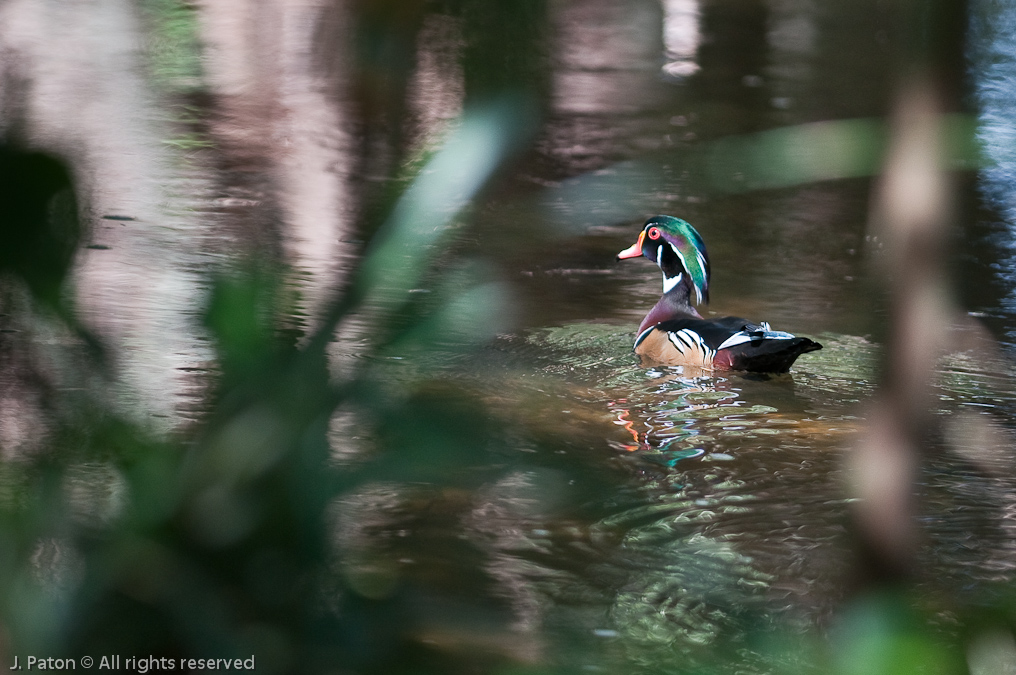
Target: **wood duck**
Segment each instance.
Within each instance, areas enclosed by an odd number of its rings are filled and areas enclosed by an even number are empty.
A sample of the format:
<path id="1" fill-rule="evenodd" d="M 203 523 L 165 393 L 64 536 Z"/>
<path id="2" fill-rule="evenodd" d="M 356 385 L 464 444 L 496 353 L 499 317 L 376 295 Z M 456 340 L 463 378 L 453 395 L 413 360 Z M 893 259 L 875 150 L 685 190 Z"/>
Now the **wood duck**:
<path id="1" fill-rule="evenodd" d="M 633 350 L 644 358 L 663 365 L 695 366 L 700 368 L 775 373 L 785 373 L 801 354 L 821 349 L 821 345 L 807 338 L 772 330 L 768 323 L 755 324 L 738 317 L 704 319 L 691 304 L 692 297 L 696 305 L 707 301 L 710 273 L 708 254 L 701 236 L 689 223 L 676 217 L 659 215 L 647 221 L 635 244 L 619 253 L 618 260 L 644 256 L 655 262 L 663 272 L 663 295 L 640 324 Z"/>

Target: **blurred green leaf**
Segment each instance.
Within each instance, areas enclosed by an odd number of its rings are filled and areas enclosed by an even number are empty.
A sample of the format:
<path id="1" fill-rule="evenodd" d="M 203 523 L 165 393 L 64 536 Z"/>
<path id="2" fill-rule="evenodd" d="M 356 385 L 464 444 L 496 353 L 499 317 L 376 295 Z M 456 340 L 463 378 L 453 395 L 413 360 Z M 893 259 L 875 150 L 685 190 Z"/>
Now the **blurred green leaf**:
<path id="1" fill-rule="evenodd" d="M 418 176 L 398 201 L 384 226 L 375 236 L 360 270 L 363 286 L 369 290 L 370 302 L 403 302 L 406 293 L 416 285 L 427 266 L 437 253 L 436 248 L 446 240 L 454 219 L 473 199 L 519 142 L 519 135 L 528 126 L 524 110 L 516 100 L 508 99 L 466 111 L 442 146 L 422 168 Z"/>
<path id="2" fill-rule="evenodd" d="M 625 161 L 565 180 L 560 187 L 545 189 L 540 206 L 542 217 L 553 223 L 563 232 L 576 234 L 592 226 L 624 222 L 646 211 L 645 195 L 668 194 L 679 184 L 690 194 L 734 194 L 760 190 L 777 189 L 817 182 L 877 175 L 881 169 L 890 129 L 882 118 L 825 121 L 773 129 L 746 135 L 726 137 L 673 151 L 654 153 L 644 159 Z M 984 165 L 986 161 L 976 141 L 976 120 L 972 115 L 950 114 L 939 118 L 947 155 L 942 161 L 952 170 L 972 170 Z"/>
<path id="3" fill-rule="evenodd" d="M 932 630 L 925 616 L 913 609 L 905 596 L 894 591 L 858 597 L 840 612 L 832 642 L 834 671 L 841 675 L 897 675 L 918 674 L 943 675 L 965 673 L 965 665 L 956 647 L 943 640 L 943 635 Z"/>

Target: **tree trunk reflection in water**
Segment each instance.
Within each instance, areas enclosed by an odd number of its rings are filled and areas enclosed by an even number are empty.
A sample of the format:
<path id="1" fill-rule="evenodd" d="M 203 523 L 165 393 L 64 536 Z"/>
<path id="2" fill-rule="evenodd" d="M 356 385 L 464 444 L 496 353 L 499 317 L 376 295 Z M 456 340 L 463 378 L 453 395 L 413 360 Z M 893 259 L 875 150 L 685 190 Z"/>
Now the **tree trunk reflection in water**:
<path id="1" fill-rule="evenodd" d="M 867 161 L 879 152 L 878 120 L 833 120 L 887 109 L 884 60 L 853 56 L 857 37 L 893 47 L 893 30 L 878 38 L 878 12 L 801 2 L 492 2 L 215 0 L 194 6 L 163 0 L 48 3 L 9 0 L 0 7 L 5 127 L 27 143 L 70 158 L 88 226 L 72 277 L 82 322 L 109 346 L 116 378 L 91 365 L 72 324 L 35 317 L 30 290 L 0 298 L 17 331 L 1 334 L 0 442 L 6 457 L 67 452 L 73 467 L 37 467 L 51 482 L 21 477 L 14 462 L 0 467 L 18 489 L 38 488 L 36 522 L 11 506 L 12 556 L 0 557 L 0 585 L 27 582 L 41 608 L 50 589 L 67 587 L 66 607 L 35 627 L 5 607 L 15 645 L 57 642 L 192 652 L 256 645 L 268 671 L 343 669 L 376 673 L 428 663 L 474 671 L 505 661 L 552 668 L 558 649 L 582 651 L 565 665 L 607 662 L 654 672 L 704 646 L 744 650 L 774 593 L 805 593 L 814 578 L 769 589 L 770 575 L 745 552 L 753 538 L 766 564 L 833 569 L 835 526 L 814 521 L 841 507 L 827 463 L 810 475 L 799 457 L 830 450 L 857 426 L 843 402 L 868 392 L 857 361 L 848 363 L 856 390 L 835 396 L 839 425 L 812 414 L 805 391 L 843 385 L 833 374 L 803 371 L 799 389 L 699 374 L 712 383 L 682 389 L 684 373 L 658 377 L 624 362 L 631 342 L 618 326 L 565 330 L 555 364 L 498 369 L 540 341 L 507 337 L 477 357 L 474 345 L 504 329 L 511 315 L 504 277 L 529 272 L 533 322 L 554 327 L 570 317 L 628 322 L 648 283 L 608 266 L 616 243 L 642 215 L 673 207 L 710 230 L 728 308 L 761 309 L 810 327 L 847 326 L 863 334 L 879 321 L 866 294 L 845 283 L 864 273 L 842 250 L 860 248 L 860 219 L 844 212 L 866 195 Z M 953 322 L 938 264 L 949 196 L 933 152 L 938 103 L 899 93 L 900 134 L 888 159 L 877 223 L 913 228 L 907 238 L 885 235 L 890 266 L 911 273 L 895 287 L 884 402 L 856 459 L 867 578 L 909 584 L 916 544 L 910 498 L 940 325 Z M 1005 432 L 967 416 L 949 433 L 1005 440 Z M 654 429 L 628 446 L 611 446 L 614 421 Z M 855 163 L 824 162 L 815 146 L 844 148 L 859 145 Z M 855 360 L 874 348 L 857 337 L 831 344 Z M 833 601 L 829 592 L 794 605 L 811 618 Z M 865 26 L 858 32 L 832 30 L 844 14 Z M 624 511 L 625 489 L 649 500 Z M 67 494 L 69 515 L 46 508 Z M 522 172 L 505 170 L 528 148 Z"/>

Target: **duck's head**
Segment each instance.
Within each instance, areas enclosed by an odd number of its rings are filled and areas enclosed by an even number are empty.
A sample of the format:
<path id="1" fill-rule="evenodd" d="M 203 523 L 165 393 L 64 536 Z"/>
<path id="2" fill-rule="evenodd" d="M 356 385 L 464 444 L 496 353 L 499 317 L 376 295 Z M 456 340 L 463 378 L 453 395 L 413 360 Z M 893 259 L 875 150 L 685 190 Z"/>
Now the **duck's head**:
<path id="1" fill-rule="evenodd" d="M 708 301 L 708 291 L 710 272 L 708 256 L 703 240 L 697 231 L 686 221 L 672 216 L 660 215 L 649 218 L 634 245 L 618 253 L 617 260 L 644 256 L 655 262 L 663 272 L 663 283 L 664 293 L 669 293 L 680 285 L 686 287 L 690 298 L 697 304 Z"/>

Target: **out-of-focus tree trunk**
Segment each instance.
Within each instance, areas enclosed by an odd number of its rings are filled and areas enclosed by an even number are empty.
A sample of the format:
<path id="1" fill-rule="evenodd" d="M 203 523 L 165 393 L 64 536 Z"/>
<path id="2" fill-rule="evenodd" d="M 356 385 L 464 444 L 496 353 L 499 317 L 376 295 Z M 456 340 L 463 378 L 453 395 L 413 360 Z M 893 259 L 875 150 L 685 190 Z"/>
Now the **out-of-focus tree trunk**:
<path id="1" fill-rule="evenodd" d="M 954 182 L 945 165 L 947 155 L 941 114 L 961 109 L 963 33 L 955 25 L 965 20 L 965 3 L 937 2 L 933 3 L 899 2 L 896 16 L 899 41 L 897 85 L 891 116 L 891 142 L 870 215 L 870 232 L 876 264 L 887 289 L 890 315 L 880 388 L 868 415 L 869 429 L 851 457 L 854 492 L 859 499 L 852 509 L 859 550 L 859 574 L 865 589 L 910 581 L 916 572 L 915 555 L 919 540 L 914 499 L 917 468 L 934 429 L 930 406 L 937 361 L 949 347 L 954 324 L 961 319 L 947 276 L 947 244 L 955 215 Z"/>

